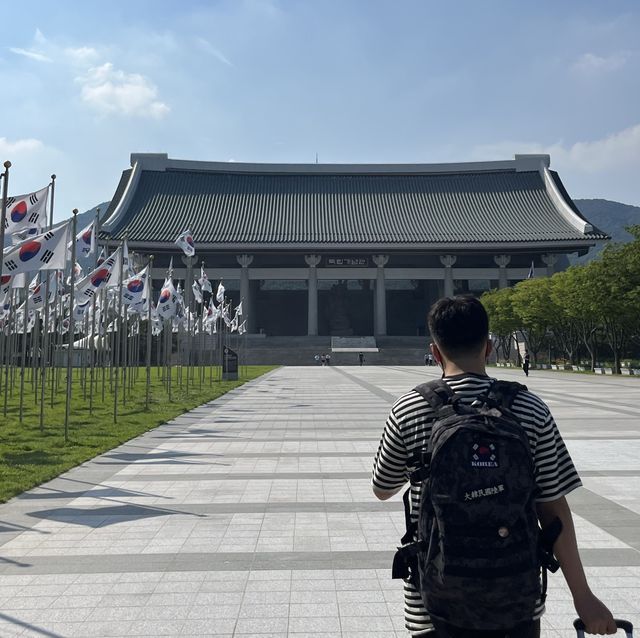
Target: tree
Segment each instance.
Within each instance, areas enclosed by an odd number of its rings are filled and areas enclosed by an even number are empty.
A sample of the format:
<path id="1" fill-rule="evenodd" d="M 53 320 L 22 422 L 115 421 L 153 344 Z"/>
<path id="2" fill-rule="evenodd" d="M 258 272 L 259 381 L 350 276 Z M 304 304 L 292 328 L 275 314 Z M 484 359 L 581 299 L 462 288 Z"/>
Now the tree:
<path id="1" fill-rule="evenodd" d="M 629 342 L 638 332 L 638 301 L 640 297 L 640 228 L 634 227 L 630 229 L 635 238 L 630 244 L 607 246 L 599 259 L 587 265 L 584 272 L 588 287 L 585 293 L 587 310 L 596 320 L 601 328 L 604 341 L 612 351 L 614 372 L 619 374 L 621 358 Z"/>
<path id="2" fill-rule="evenodd" d="M 498 359 L 501 351 L 504 360 L 508 362 L 511 352 L 511 346 L 513 334 L 519 327 L 519 322 L 514 312 L 512 304 L 513 288 L 506 288 L 502 289 L 496 289 L 486 292 L 482 295 L 481 300 L 489 316 L 490 330 L 496 337 L 497 341 L 496 348 L 496 352 Z"/>
<path id="3" fill-rule="evenodd" d="M 550 281 L 550 294 L 553 307 L 551 315 L 551 328 L 555 340 L 571 363 L 576 365 L 580 346 L 584 341 L 585 334 L 591 335 L 591 331 L 596 325 L 595 321 L 586 314 L 583 307 L 584 293 L 579 274 L 583 270 L 579 267 L 573 267 L 566 271 L 554 274 Z M 591 345 L 587 344 L 588 350 Z"/>
<path id="4" fill-rule="evenodd" d="M 550 293 L 551 289 L 550 279 L 546 278 L 524 280 L 518 283 L 513 289 L 512 303 L 513 309 L 523 333 L 527 347 L 535 363 L 541 350 L 545 344 L 548 330 L 551 325 L 554 311 Z"/>
<path id="5" fill-rule="evenodd" d="M 588 266 L 575 266 L 562 273 L 562 277 L 556 279 L 555 274 L 552 280 L 552 296 L 556 305 L 560 308 L 567 321 L 573 328 L 590 355 L 592 372 L 596 363 L 601 321 L 600 314 L 595 310 L 596 302 L 593 298 L 592 272 Z"/>

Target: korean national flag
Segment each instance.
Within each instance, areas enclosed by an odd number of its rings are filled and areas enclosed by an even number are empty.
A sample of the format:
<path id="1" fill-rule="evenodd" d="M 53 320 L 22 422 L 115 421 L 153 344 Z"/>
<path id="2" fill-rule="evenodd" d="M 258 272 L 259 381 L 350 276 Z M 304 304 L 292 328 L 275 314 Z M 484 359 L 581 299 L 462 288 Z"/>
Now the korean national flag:
<path id="1" fill-rule="evenodd" d="M 77 257 L 86 257 L 95 253 L 96 249 L 96 235 L 95 220 L 76 235 L 76 253 Z"/>
<path id="2" fill-rule="evenodd" d="M 138 307 L 146 306 L 146 302 L 149 296 L 148 265 L 139 273 L 134 275 L 123 281 L 122 296 L 123 294 L 123 304 Z"/>
<path id="3" fill-rule="evenodd" d="M 85 301 L 90 299 L 102 288 L 110 285 L 115 276 L 119 276 L 119 270 L 121 267 L 121 249 L 119 246 L 115 252 L 93 271 L 75 284 L 76 292 L 76 297 L 81 304 Z"/>
<path id="4" fill-rule="evenodd" d="M 43 270 L 64 269 L 66 258 L 66 249 L 70 225 L 66 223 L 55 229 L 29 239 L 15 246 L 8 249 L 4 252 L 4 259 L 3 274 L 9 274 L 14 276 L 20 273 L 33 272 Z"/>
<path id="5" fill-rule="evenodd" d="M 47 222 L 47 205 L 49 186 L 35 192 L 8 198 L 7 205 L 5 223 L 5 233 L 12 234 L 31 228 L 41 228 L 46 226 Z"/>
<path id="6" fill-rule="evenodd" d="M 195 246 L 193 237 L 190 231 L 186 230 L 176 239 L 175 243 L 183 250 L 184 254 L 188 257 L 193 257 L 195 254 Z"/>

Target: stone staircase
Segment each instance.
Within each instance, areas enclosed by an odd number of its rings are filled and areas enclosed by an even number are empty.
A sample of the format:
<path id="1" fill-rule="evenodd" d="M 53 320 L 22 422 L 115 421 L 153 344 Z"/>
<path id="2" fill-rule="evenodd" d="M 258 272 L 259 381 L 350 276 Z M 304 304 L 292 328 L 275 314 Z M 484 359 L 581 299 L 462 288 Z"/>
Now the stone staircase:
<path id="1" fill-rule="evenodd" d="M 291 337 L 270 337 L 248 336 L 228 344 L 233 348 L 239 343 L 239 353 L 242 365 L 320 365 L 315 359 L 315 355 L 330 354 L 330 365 L 359 365 L 358 353 L 362 350 L 365 355 L 365 365 L 424 365 L 424 357 L 427 341 L 425 337 L 384 337 L 375 339 L 368 337 L 366 341 L 356 343 L 354 348 L 351 342 L 345 347 L 336 346 L 336 350 L 332 350 L 332 338 L 328 336 L 316 337 L 299 336 Z M 358 338 L 350 337 L 350 341 Z M 377 353 L 372 349 L 377 348 Z"/>

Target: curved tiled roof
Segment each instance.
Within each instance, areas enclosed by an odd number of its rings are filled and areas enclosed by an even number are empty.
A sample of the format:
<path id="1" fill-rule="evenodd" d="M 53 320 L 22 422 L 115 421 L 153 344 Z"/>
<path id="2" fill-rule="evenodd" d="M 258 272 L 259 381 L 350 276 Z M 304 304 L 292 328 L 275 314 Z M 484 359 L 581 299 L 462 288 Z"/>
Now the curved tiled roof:
<path id="1" fill-rule="evenodd" d="M 392 172 L 388 174 L 283 172 L 233 172 L 233 164 L 224 171 L 187 170 L 141 170 L 122 214 L 113 218 L 107 226 L 111 239 L 127 238 L 132 242 L 173 242 L 182 231 L 189 228 L 198 244 L 271 245 L 360 245 L 478 243 L 549 242 L 566 241 L 589 244 L 606 237 L 598 231 L 583 232 L 560 212 L 549 193 L 540 172 L 511 170 L 428 174 Z M 556 174 L 550 172 L 557 186 L 562 186 Z M 574 214 L 585 222 L 575 208 Z"/>

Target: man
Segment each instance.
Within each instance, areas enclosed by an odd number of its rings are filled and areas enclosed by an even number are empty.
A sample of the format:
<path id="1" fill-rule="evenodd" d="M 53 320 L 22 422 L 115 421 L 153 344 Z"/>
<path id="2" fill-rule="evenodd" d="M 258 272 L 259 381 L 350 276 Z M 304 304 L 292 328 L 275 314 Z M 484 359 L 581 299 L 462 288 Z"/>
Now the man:
<path id="1" fill-rule="evenodd" d="M 547 405 L 540 398 L 525 390 L 517 394 L 511 409 L 526 432 L 534 458 L 539 496 L 537 500 L 538 516 L 543 526 L 558 518 L 562 524 L 562 532 L 555 544 L 554 550 L 572 595 L 576 611 L 585 623 L 589 634 L 615 634 L 616 628 L 611 613 L 589 588 L 580 559 L 570 510 L 565 495 L 582 485 Z M 465 404 L 471 404 L 475 398 L 486 393 L 493 380 L 487 376 L 485 366 L 491 347 L 487 314 L 480 302 L 471 296 L 439 299 L 429 311 L 428 322 L 432 340 L 431 349 L 436 363 L 442 366 L 444 380 Z M 404 486 L 410 470 L 406 462 L 416 450 L 426 447 L 429 440 L 434 413 L 420 394 L 413 390 L 398 399 L 389 414 L 374 463 L 372 482 L 374 494 L 381 500 L 389 499 Z M 531 622 L 507 632 L 474 631 L 472 627 L 458 628 L 430 619 L 418 592 L 408 579 L 405 583 L 405 623 L 410 635 L 443 638 L 535 638 L 540 635 L 540 619 L 545 606 L 538 604 Z M 421 485 L 411 485 L 412 519 L 417 520 Z"/>
<path id="2" fill-rule="evenodd" d="M 359 365 L 362 366 L 363 366 L 365 359 L 364 353 L 363 352 L 359 352 L 358 359 L 359 357 Z"/>
<path id="3" fill-rule="evenodd" d="M 524 359 L 522 368 L 524 372 L 527 377 L 529 376 L 530 360 L 530 356 L 528 352 L 529 351 L 525 351 Z"/>

